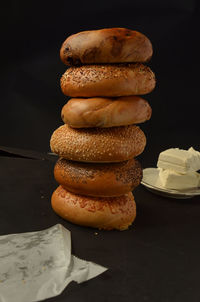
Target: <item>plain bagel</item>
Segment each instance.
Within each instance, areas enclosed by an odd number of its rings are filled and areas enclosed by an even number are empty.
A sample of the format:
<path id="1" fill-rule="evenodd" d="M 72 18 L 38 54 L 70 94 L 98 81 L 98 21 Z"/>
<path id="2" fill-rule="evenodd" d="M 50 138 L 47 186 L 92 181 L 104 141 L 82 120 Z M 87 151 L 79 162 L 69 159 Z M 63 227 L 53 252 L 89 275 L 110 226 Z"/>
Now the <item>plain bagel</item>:
<path id="1" fill-rule="evenodd" d="M 50 144 L 52 152 L 58 154 L 59 156 L 70 160 L 86 162 L 118 162 L 128 160 L 142 153 L 146 144 L 146 138 L 144 132 L 136 125 L 107 128 L 72 128 L 65 124 L 54 131 L 51 137 Z"/>
<path id="2" fill-rule="evenodd" d="M 127 193 L 131 191 L 137 187 L 140 183 L 142 178 L 142 169 L 140 164 L 137 160 L 133 159 L 127 161 L 116 163 L 84 163 L 66 160 L 67 159 L 60 158 L 57 162 L 54 168 L 54 176 L 57 182 L 63 187 L 67 190 L 77 194 L 92 196 L 109 197 L 119 196 Z"/>
<path id="3" fill-rule="evenodd" d="M 144 62 L 149 61 L 153 53 L 152 45 L 149 39 L 142 33 L 124 28 L 108 28 L 97 30 L 85 31 L 69 36 L 64 42 L 61 48 L 60 53 L 60 57 L 64 64 L 69 65 L 75 65 L 95 63 L 107 63 L 140 62 Z"/>
<path id="4" fill-rule="evenodd" d="M 136 206 L 133 195 L 130 191 L 129 193 L 118 197 L 104 197 L 100 198 L 83 196 L 74 194 L 69 192 L 60 186 L 52 194 L 51 202 L 53 210 L 60 216 L 66 220 L 75 224 L 101 229 L 110 230 L 114 229 L 121 230 L 126 230 L 133 222 L 136 216 Z"/>
<path id="5" fill-rule="evenodd" d="M 150 119 L 152 111 L 150 106 L 148 102 L 142 98 L 138 96 L 126 96 L 128 97 L 108 98 L 102 98 L 98 97 L 94 98 L 73 98 L 68 101 L 63 107 L 61 113 L 61 117 L 63 122 L 75 128 L 100 127 L 104 127 L 123 126 L 145 122 L 145 121 Z"/>
<path id="6" fill-rule="evenodd" d="M 98 96 L 107 97 L 114 97 L 136 95 L 141 95 L 149 93 L 154 89 L 156 83 L 154 74 L 148 66 L 141 64 L 137 63 L 135 64 L 118 64 L 96 65 L 86 65 L 78 67 L 72 67 L 68 68 L 61 78 L 61 89 L 64 94 L 71 97 L 94 97 Z"/>

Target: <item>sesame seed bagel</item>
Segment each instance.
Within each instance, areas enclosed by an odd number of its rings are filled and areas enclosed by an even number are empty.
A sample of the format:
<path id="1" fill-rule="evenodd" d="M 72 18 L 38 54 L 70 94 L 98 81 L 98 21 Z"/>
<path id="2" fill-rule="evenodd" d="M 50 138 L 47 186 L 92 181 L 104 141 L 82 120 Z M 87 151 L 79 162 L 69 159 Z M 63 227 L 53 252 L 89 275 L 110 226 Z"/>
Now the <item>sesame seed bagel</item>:
<path id="1" fill-rule="evenodd" d="M 133 222 L 136 216 L 136 206 L 133 195 L 130 191 L 129 193 L 118 197 L 90 197 L 81 195 L 77 195 L 70 192 L 59 186 L 52 194 L 51 202 L 53 210 L 60 216 L 66 220 L 75 224 L 101 229 L 108 230 L 116 229 L 119 230 L 126 230 Z"/>
<path id="2" fill-rule="evenodd" d="M 151 57 L 153 52 L 152 45 L 149 39 L 142 33 L 124 28 L 108 28 L 99 30 L 83 31 L 78 33 L 70 36 L 65 40 L 61 48 L 60 52 L 60 56 L 63 63 L 67 65 L 87 64 L 94 63 L 110 63 L 133 62 L 144 62 L 148 61 Z"/>
<path id="3" fill-rule="evenodd" d="M 57 162 L 54 168 L 54 176 L 57 182 L 68 191 L 78 194 L 92 196 L 108 197 L 119 196 L 127 193 L 131 191 L 139 185 L 141 181 L 142 177 L 142 169 L 140 164 L 137 160 L 133 159 L 127 161 L 116 163 L 84 163 L 66 160 L 67 159 L 60 158 Z"/>
<path id="4" fill-rule="evenodd" d="M 96 65 L 86 65 L 78 67 L 72 67 L 68 68 L 61 78 L 61 88 L 63 93 L 68 96 L 75 97 L 94 97 L 98 96 L 107 97 L 114 97 L 136 95 L 140 95 L 150 93 L 154 89 L 155 85 L 155 76 L 149 67 L 142 64 L 136 63 L 138 64 L 118 64 Z"/>
<path id="5" fill-rule="evenodd" d="M 68 101 L 63 107 L 61 113 L 61 117 L 64 123 L 68 124 L 69 126 L 77 128 L 92 127 L 107 127 L 122 126 L 141 123 L 146 121 L 150 119 L 152 111 L 150 106 L 147 101 L 142 98 L 138 96 L 125 96 L 127 97 L 109 98 L 102 98 L 98 97 L 94 98 L 73 98 Z"/>
<path id="6" fill-rule="evenodd" d="M 118 162 L 128 160 L 142 153 L 146 144 L 146 138 L 144 132 L 136 125 L 107 128 L 72 128 L 65 124 L 56 129 L 52 135 L 50 142 L 51 151 L 68 160 L 87 162 Z"/>

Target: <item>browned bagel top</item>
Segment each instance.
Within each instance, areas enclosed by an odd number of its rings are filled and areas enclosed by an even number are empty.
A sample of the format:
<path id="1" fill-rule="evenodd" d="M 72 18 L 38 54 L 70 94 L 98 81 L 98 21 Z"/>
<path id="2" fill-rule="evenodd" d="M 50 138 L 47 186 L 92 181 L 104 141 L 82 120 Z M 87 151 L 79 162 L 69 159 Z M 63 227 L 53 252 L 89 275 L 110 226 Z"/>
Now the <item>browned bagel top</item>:
<path id="1" fill-rule="evenodd" d="M 149 39 L 143 34 L 137 31 L 124 28 L 107 28 L 97 30 L 83 31 L 72 35 L 67 38 L 64 42 L 60 50 L 60 57 L 64 64 L 69 65 L 91 64 L 96 63 L 116 63 L 139 62 L 147 62 L 152 57 L 153 51 L 152 45 Z"/>

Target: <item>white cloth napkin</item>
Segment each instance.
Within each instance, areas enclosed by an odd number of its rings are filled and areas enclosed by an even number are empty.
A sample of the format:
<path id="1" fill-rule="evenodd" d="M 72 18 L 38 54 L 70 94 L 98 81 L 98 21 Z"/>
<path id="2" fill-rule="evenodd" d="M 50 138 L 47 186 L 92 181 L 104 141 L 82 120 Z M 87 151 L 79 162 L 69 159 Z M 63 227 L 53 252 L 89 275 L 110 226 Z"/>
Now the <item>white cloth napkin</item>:
<path id="1" fill-rule="evenodd" d="M 71 235 L 69 230 L 58 224 L 50 228 L 42 231 L 8 235 L 0 236 L 0 302 L 26 302 L 39 301 L 59 295 L 71 281 L 75 281 L 79 283 L 86 281 L 102 273 L 108 269 L 91 262 L 80 259 L 71 254 Z"/>

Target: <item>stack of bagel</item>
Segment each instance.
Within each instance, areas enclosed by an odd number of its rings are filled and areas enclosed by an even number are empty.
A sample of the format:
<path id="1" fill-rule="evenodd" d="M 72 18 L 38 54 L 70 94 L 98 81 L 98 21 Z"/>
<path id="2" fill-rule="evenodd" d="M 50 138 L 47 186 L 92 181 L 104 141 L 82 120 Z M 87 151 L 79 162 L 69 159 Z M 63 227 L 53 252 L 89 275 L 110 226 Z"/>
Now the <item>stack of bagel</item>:
<path id="1" fill-rule="evenodd" d="M 85 31 L 72 35 L 65 40 L 60 51 L 60 57 L 64 64 L 70 66 L 61 78 L 61 88 L 63 93 L 72 98 L 62 107 L 61 116 L 64 124 L 53 132 L 50 143 L 52 152 L 56 153 L 59 157 L 54 169 L 54 176 L 59 185 L 52 195 L 52 206 L 55 212 L 66 220 L 76 224 L 108 230 L 114 229 L 125 230 L 132 224 L 136 216 L 136 206 L 132 192 L 140 183 L 142 178 L 142 167 L 135 157 L 142 153 L 146 144 L 146 137 L 142 130 L 136 125 L 150 119 L 151 115 L 151 108 L 147 101 L 140 96 L 151 92 L 155 86 L 155 76 L 149 67 L 143 64 L 149 61 L 153 52 L 150 40 L 144 35 L 136 31 L 123 28 L 112 28 L 92 31 Z"/>

